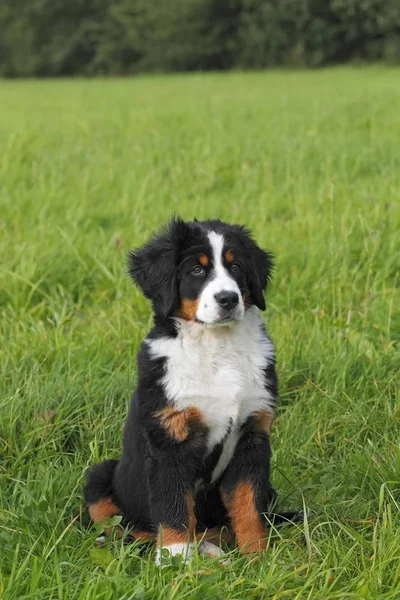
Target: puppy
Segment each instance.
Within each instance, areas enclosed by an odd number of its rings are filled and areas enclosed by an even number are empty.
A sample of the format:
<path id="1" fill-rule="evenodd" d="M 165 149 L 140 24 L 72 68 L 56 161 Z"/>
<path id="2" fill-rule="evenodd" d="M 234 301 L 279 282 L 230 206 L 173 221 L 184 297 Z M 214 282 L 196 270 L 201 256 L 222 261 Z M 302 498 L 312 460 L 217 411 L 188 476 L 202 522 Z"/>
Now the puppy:
<path id="1" fill-rule="evenodd" d="M 270 430 L 278 397 L 274 346 L 266 332 L 260 314 L 265 308 L 264 292 L 271 275 L 272 256 L 257 245 L 246 228 L 217 220 L 186 222 L 174 218 L 168 226 L 140 249 L 132 251 L 129 256 L 129 272 L 133 280 L 151 301 L 154 312 L 154 325 L 142 344 L 138 357 L 138 382 L 125 425 L 122 455 L 119 460 L 108 460 L 93 467 L 88 474 L 84 493 L 92 520 L 101 522 L 116 514 L 122 515 L 134 538 L 157 540 L 157 563 L 161 563 L 162 549 L 167 549 L 170 555 L 181 554 L 186 559 L 192 555 L 196 540 L 210 530 L 214 536 L 224 525 L 233 532 L 241 552 L 259 551 L 266 548 L 266 522 L 263 514 L 268 513 L 275 499 L 275 492 L 270 482 Z M 211 554 L 218 554 L 215 545 L 203 541 L 203 548 Z M 300 513 L 287 513 L 276 520 L 301 519 Z"/>

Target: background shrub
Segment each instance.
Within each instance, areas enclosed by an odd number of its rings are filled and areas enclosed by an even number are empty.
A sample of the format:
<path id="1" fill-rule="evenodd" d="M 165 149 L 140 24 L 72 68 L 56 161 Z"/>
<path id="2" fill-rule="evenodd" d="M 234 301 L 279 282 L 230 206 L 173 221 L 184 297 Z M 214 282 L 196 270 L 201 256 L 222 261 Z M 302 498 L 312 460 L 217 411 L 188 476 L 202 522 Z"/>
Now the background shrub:
<path id="1" fill-rule="evenodd" d="M 400 2 L 396 0 L 167 0 L 33 0 L 3 0 L 0 7 L 0 74 L 4 76 L 46 76 L 84 74 L 127 74 L 139 72 L 179 71 L 242 68 L 262 68 L 281 65 L 314 67 L 357 60 L 400 63 Z"/>

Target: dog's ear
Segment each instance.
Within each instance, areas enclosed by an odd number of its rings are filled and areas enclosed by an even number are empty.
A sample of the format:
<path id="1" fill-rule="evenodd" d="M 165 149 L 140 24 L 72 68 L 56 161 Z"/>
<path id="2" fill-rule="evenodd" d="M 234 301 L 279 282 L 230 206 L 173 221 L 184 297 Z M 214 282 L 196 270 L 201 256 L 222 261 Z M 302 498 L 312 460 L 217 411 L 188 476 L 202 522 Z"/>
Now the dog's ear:
<path id="1" fill-rule="evenodd" d="M 274 262 L 272 254 L 261 249 L 253 240 L 249 232 L 247 232 L 246 248 L 246 252 L 248 260 L 247 271 L 247 284 L 251 296 L 250 300 L 261 310 L 265 310 L 266 306 L 264 296 L 267 285 L 271 278 Z"/>
<path id="2" fill-rule="evenodd" d="M 187 224 L 179 218 L 173 218 L 167 227 L 157 234 L 141 248 L 131 251 L 128 256 L 128 271 L 133 280 L 142 290 L 145 296 L 152 301 L 154 312 L 159 315 L 166 316 L 170 314 L 179 303 L 177 274 L 176 274 L 179 257 L 179 248 L 187 233 Z"/>

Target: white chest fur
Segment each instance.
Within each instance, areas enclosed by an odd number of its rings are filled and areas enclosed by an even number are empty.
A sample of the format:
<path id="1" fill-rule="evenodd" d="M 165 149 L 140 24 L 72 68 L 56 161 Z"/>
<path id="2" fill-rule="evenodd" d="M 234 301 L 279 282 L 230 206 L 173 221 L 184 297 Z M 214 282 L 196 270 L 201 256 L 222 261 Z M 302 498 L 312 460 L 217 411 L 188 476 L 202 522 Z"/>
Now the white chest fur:
<path id="1" fill-rule="evenodd" d="M 208 446 L 210 450 L 231 431 L 225 443 L 221 460 L 225 463 L 232 455 L 237 439 L 238 429 L 250 414 L 262 408 L 273 409 L 275 402 L 265 386 L 264 368 L 272 361 L 274 354 L 273 345 L 261 327 L 261 320 L 257 309 L 253 306 L 246 313 L 242 321 L 229 327 L 207 328 L 197 323 L 178 320 L 179 330 L 177 338 L 161 338 L 148 340 L 150 355 L 155 358 L 166 357 L 166 370 L 162 380 L 168 400 L 180 410 L 193 405 L 200 410 L 209 429 Z M 217 464 L 217 471 L 222 467 Z"/>

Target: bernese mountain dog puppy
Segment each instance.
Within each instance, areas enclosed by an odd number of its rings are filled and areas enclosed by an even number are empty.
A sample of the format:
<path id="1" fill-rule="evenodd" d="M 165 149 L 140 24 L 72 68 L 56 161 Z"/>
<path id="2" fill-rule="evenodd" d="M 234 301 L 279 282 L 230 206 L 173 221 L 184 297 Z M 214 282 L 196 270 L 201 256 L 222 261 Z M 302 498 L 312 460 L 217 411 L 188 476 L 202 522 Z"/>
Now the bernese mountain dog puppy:
<path id="1" fill-rule="evenodd" d="M 266 519 L 276 495 L 270 481 L 270 430 L 278 397 L 274 346 L 265 329 L 260 314 L 266 308 L 264 293 L 271 275 L 272 256 L 257 245 L 245 227 L 215 220 L 187 222 L 174 218 L 169 225 L 141 248 L 130 252 L 128 263 L 130 276 L 151 301 L 154 312 L 154 326 L 143 342 L 138 357 L 138 381 L 124 429 L 122 457 L 118 460 L 107 460 L 93 467 L 88 473 L 84 493 L 93 521 L 102 522 L 114 515 L 121 515 L 133 538 L 157 540 L 157 564 L 161 562 L 165 548 L 172 555 L 181 554 L 186 560 L 192 555 L 196 540 L 200 540 L 199 550 L 215 555 L 223 552 L 208 540 L 225 526 L 235 536 L 240 552 L 262 551 L 266 546 Z M 302 520 L 300 512 L 269 516 L 275 521 Z"/>

